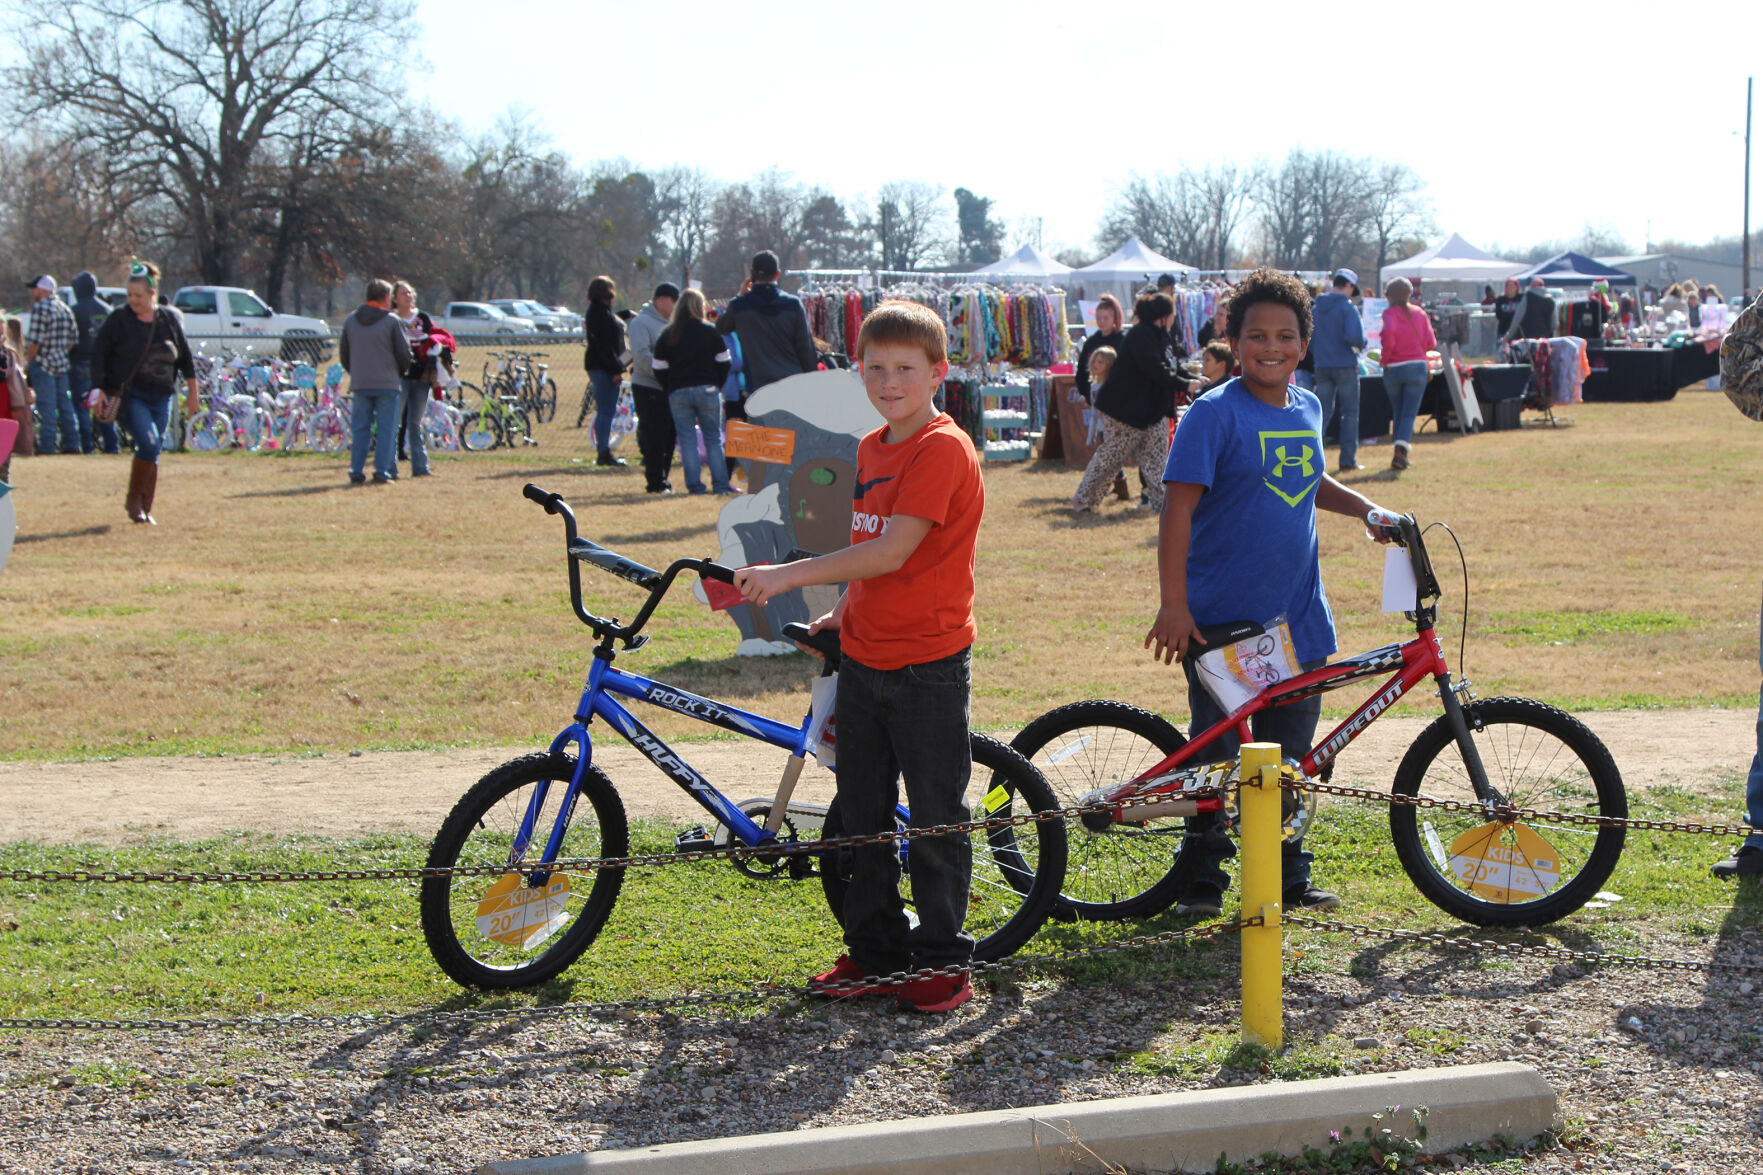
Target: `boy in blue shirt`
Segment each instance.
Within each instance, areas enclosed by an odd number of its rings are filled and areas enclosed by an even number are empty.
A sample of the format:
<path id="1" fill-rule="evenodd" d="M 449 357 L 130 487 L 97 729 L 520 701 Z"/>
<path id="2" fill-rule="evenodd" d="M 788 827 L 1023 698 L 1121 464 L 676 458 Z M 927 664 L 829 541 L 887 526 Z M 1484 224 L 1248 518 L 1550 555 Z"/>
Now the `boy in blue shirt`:
<path id="1" fill-rule="evenodd" d="M 1302 672 L 1320 668 L 1336 649 L 1334 626 L 1320 575 L 1315 511 L 1323 509 L 1365 520 L 1374 503 L 1326 475 L 1322 446 L 1323 421 L 1318 397 L 1290 383 L 1312 333 L 1311 300 L 1306 288 L 1291 275 L 1262 268 L 1245 279 L 1231 295 L 1226 333 L 1244 373 L 1198 398 L 1188 409 L 1176 433 L 1164 476 L 1167 497 L 1159 537 L 1160 609 L 1144 644 L 1166 663 L 1183 656 L 1190 696 L 1190 735 L 1197 735 L 1226 717 L 1185 657 L 1203 643 L 1199 626 L 1287 617 Z M 1200 835 L 1203 866 L 1176 908 L 1181 915 L 1217 916 L 1230 879 L 1221 864 L 1236 852 L 1215 813 L 1192 818 L 1189 831 Z M 1319 695 L 1258 713 L 1251 721 L 1255 739 L 1281 744 L 1285 758 L 1299 759 L 1310 749 L 1322 706 Z M 1299 838 L 1282 845 L 1284 902 L 1288 908 L 1331 909 L 1340 899 L 1311 884 L 1311 860 Z M 1220 759 L 1234 757 L 1239 743 L 1233 733 L 1214 744 Z M 1265 575 L 1265 567 L 1289 569 L 1289 573 Z"/>

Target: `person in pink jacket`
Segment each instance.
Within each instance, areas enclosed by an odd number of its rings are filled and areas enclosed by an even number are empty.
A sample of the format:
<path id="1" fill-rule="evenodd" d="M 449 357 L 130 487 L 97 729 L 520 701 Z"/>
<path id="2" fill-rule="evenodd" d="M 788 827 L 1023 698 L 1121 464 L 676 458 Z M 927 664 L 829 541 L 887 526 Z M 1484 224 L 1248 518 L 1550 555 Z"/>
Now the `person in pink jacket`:
<path id="1" fill-rule="evenodd" d="M 1395 470 L 1407 469 L 1412 461 L 1411 446 L 1414 423 L 1428 376 L 1426 353 L 1436 347 L 1436 339 L 1428 314 L 1410 304 L 1412 285 L 1406 278 L 1396 278 L 1384 290 L 1389 303 L 1383 314 L 1381 333 L 1381 358 L 1385 390 L 1391 405 L 1393 419 L 1394 443 L 1391 466 Z"/>

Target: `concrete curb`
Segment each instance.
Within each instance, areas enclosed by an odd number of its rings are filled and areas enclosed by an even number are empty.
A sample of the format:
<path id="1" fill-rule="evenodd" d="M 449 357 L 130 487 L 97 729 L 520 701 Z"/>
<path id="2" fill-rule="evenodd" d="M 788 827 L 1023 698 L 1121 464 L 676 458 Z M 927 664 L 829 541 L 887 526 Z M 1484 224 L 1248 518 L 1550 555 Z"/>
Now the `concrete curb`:
<path id="1" fill-rule="evenodd" d="M 484 1164 L 475 1175 L 708 1175 L 1056 1175 L 1121 1166 L 1140 1171 L 1211 1171 L 1220 1154 L 1239 1162 L 1273 1150 L 1292 1156 L 1308 1145 L 1328 1149 L 1331 1130 L 1362 1132 L 1389 1106 L 1404 1107 L 1391 1129 L 1412 1125 L 1406 1109 L 1426 1106 L 1427 1150 L 1442 1151 L 1496 1137 L 1528 1139 L 1550 1128 L 1556 1108 L 1556 1095 L 1533 1067 L 1503 1062 L 902 1120 Z"/>

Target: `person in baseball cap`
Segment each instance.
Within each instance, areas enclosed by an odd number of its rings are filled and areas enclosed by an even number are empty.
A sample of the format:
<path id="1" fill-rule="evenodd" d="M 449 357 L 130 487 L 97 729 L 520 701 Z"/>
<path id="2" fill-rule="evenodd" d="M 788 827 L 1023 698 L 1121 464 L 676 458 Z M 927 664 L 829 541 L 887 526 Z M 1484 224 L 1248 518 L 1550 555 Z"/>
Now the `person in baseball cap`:
<path id="1" fill-rule="evenodd" d="M 1351 287 L 1353 295 L 1359 294 L 1357 274 L 1354 270 L 1345 267 L 1335 270 L 1332 276 L 1332 285 L 1338 288 L 1344 283 Z"/>
<path id="2" fill-rule="evenodd" d="M 50 275 L 44 274 L 33 278 L 26 286 L 34 292 L 41 294 L 53 295 L 58 287 L 56 280 Z"/>

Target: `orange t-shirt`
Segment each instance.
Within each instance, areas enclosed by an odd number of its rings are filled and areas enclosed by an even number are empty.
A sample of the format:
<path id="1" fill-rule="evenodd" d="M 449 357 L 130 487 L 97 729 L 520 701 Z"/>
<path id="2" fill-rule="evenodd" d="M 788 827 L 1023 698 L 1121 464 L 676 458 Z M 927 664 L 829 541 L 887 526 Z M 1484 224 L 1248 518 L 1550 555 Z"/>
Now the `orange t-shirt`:
<path id="1" fill-rule="evenodd" d="M 852 545 L 878 537 L 896 514 L 926 519 L 934 525 L 902 567 L 888 574 L 850 583 L 841 629 L 841 649 L 869 668 L 892 670 L 946 658 L 972 645 L 978 633 L 973 616 L 975 550 L 984 504 L 984 489 L 979 460 L 971 439 L 941 412 L 904 442 L 888 443 L 886 425 L 863 438 L 859 446 L 852 520 Z"/>

